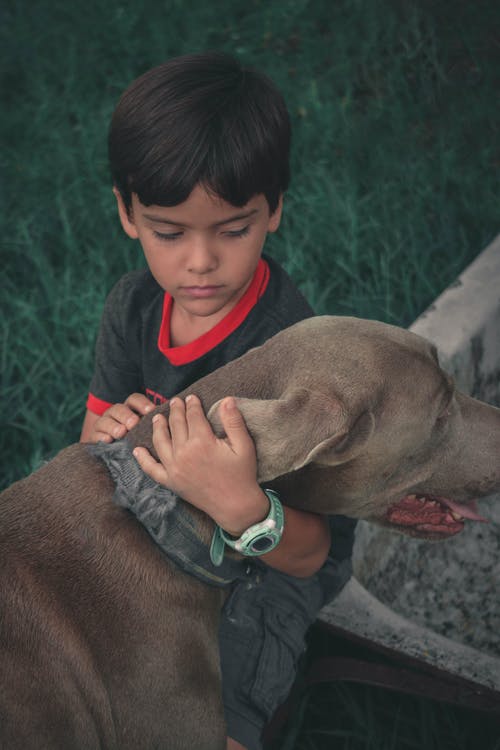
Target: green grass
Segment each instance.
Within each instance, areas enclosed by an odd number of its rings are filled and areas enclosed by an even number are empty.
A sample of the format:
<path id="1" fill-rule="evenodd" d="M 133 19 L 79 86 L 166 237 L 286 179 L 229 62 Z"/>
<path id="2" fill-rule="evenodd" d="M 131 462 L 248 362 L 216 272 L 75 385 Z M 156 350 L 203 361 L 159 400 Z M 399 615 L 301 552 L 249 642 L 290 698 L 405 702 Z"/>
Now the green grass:
<path id="1" fill-rule="evenodd" d="M 95 333 L 106 292 L 122 273 L 143 263 L 138 246 L 121 235 L 110 188 L 105 149 L 107 123 L 120 92 L 134 77 L 172 55 L 209 49 L 225 50 L 270 73 L 285 93 L 294 123 L 293 178 L 281 229 L 268 248 L 290 271 L 319 313 L 354 314 L 408 325 L 499 231 L 498 170 L 500 159 L 497 100 L 500 83 L 499 7 L 496 3 L 377 0 L 311 0 L 207 2 L 88 0 L 5 0 L 0 13 L 1 86 L 2 98 L 0 170 L 2 294 L 0 298 L 1 346 L 1 486 L 23 476 L 64 445 L 78 438 L 92 366 Z M 298 747 L 319 748 L 326 744 L 313 734 Z M 336 738 L 334 747 L 355 747 L 342 739 Z"/>

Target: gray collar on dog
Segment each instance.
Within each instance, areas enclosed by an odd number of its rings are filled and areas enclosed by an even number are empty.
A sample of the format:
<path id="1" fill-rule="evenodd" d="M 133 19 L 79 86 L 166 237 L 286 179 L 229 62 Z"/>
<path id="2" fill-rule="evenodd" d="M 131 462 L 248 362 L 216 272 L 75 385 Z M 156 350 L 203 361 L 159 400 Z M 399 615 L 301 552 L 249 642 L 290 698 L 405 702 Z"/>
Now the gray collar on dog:
<path id="1" fill-rule="evenodd" d="M 99 443 L 88 446 L 90 453 L 103 461 L 107 467 L 116 486 L 113 501 L 134 514 L 164 553 L 183 570 L 205 583 L 221 587 L 226 586 L 244 574 L 245 566 L 244 562 L 226 557 L 221 566 L 215 567 L 210 560 L 209 548 L 197 535 L 192 516 L 185 508 L 185 503 L 169 489 L 159 485 L 143 473 L 133 456 L 129 445 L 124 439 L 111 444 Z"/>

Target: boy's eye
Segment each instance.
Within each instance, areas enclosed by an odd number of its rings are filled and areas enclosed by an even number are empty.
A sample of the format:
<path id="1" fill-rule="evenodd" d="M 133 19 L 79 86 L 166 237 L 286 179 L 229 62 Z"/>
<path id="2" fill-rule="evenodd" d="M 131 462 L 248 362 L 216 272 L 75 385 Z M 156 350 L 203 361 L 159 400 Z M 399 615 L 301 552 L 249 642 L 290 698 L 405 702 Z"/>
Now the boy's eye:
<path id="1" fill-rule="evenodd" d="M 153 230 L 153 233 L 156 238 L 162 241 L 174 241 L 182 237 L 184 233 L 183 231 L 180 231 L 168 233 L 160 232 Z M 227 230 L 223 232 L 224 236 L 233 238 L 237 238 L 242 237 L 248 234 L 251 225 L 247 225 L 240 229 L 231 230 Z"/>
<path id="2" fill-rule="evenodd" d="M 246 225 L 246 226 L 240 229 L 234 230 L 228 230 L 224 232 L 225 236 L 234 237 L 242 237 L 248 234 L 250 227 L 250 225 Z"/>
<path id="3" fill-rule="evenodd" d="M 153 232 L 155 236 L 155 237 L 161 240 L 168 241 L 173 241 L 180 238 L 183 234 L 182 232 L 164 233 L 163 233 L 155 231 Z"/>

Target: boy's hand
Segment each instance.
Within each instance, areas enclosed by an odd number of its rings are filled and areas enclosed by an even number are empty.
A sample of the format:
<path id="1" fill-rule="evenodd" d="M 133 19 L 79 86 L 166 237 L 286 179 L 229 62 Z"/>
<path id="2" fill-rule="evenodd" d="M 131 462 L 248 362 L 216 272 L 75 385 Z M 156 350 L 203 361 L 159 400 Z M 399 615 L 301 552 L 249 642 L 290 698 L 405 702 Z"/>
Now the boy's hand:
<path id="1" fill-rule="evenodd" d="M 134 448 L 134 455 L 143 470 L 157 482 L 167 486 L 188 502 L 202 510 L 230 534 L 238 536 L 250 526 L 264 519 L 269 512 L 269 501 L 257 483 L 255 447 L 233 398 L 224 399 L 220 407 L 220 415 L 227 438 L 221 439 L 215 436 L 197 397 L 191 396 L 186 399 L 186 405 L 179 397 L 172 399 L 168 424 L 164 416 L 159 414 L 153 420 L 153 444 L 161 461 L 156 461 L 145 447 Z M 330 538 L 328 522 L 324 517 L 286 507 L 284 533 L 279 545 L 262 558 L 267 564 L 287 574 L 302 577 L 313 575 L 323 564 L 329 552 Z"/>
<path id="2" fill-rule="evenodd" d="M 123 438 L 129 430 L 133 428 L 139 421 L 140 417 L 152 411 L 155 407 L 151 402 L 144 394 L 138 393 L 133 393 L 128 397 L 124 403 L 118 403 L 113 405 L 101 416 L 95 421 L 87 440 L 94 443 L 100 441 L 109 443 L 116 439 Z"/>
<path id="3" fill-rule="evenodd" d="M 153 422 L 153 444 L 160 460 L 156 461 L 146 448 L 139 447 L 134 450 L 134 455 L 143 470 L 157 482 L 167 486 L 188 502 L 204 511 L 229 533 L 239 535 L 248 527 L 266 517 L 269 507 L 269 502 L 257 483 L 255 447 L 233 398 L 226 398 L 220 405 L 220 415 L 227 437 L 223 439 L 216 437 L 197 397 L 188 395 L 185 403 L 179 398 L 171 399 L 168 425 L 164 415 L 155 415 Z"/>

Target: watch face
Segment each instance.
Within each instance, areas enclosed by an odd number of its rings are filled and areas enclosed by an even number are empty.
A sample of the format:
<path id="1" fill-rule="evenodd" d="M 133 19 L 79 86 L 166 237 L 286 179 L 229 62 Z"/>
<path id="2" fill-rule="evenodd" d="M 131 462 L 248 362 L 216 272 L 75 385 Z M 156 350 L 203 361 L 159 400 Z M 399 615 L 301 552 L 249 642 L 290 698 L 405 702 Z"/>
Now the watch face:
<path id="1" fill-rule="evenodd" d="M 230 538 L 222 529 L 220 532 L 225 543 L 243 555 L 254 556 L 262 555 L 274 549 L 281 539 L 284 523 L 283 511 L 278 498 L 273 494 L 271 490 L 265 491 L 270 501 L 270 509 L 268 517 L 263 521 L 252 526 L 242 533 L 239 539 Z"/>
<path id="2" fill-rule="evenodd" d="M 251 544 L 251 549 L 256 552 L 261 554 L 273 547 L 275 541 L 273 536 L 272 537 L 266 535 L 261 537 L 254 540 Z"/>

